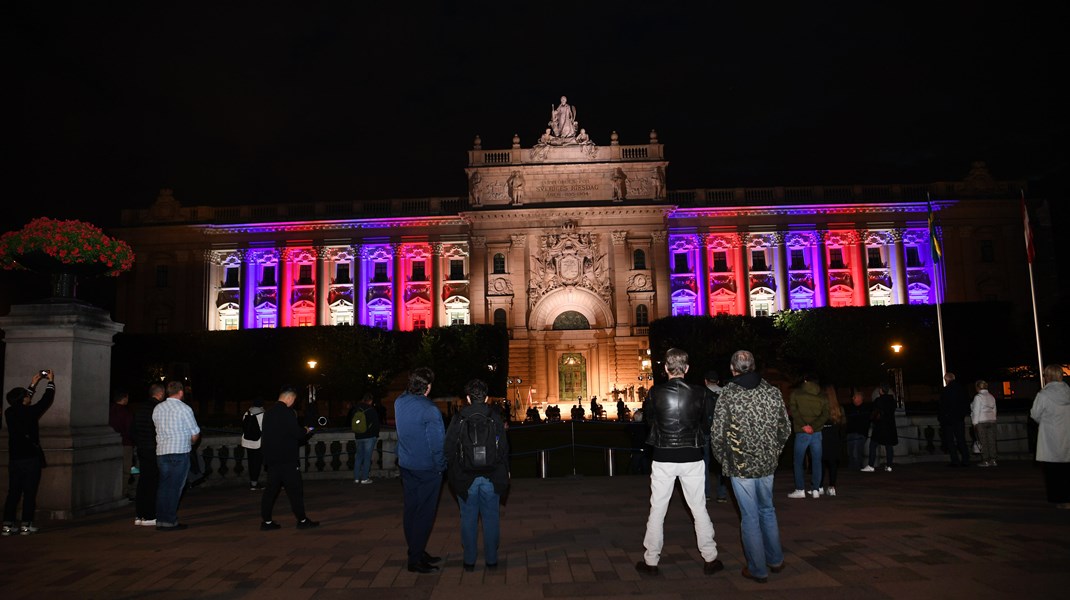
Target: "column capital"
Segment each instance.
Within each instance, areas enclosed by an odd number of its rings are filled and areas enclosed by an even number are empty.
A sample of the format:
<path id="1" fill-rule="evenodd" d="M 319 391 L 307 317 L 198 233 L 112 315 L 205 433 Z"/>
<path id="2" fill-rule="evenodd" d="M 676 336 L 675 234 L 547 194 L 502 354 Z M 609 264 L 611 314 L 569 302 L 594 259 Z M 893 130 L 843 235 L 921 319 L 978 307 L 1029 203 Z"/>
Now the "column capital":
<path id="1" fill-rule="evenodd" d="M 894 243 L 903 243 L 904 235 L 906 231 L 905 228 L 894 228 L 890 230 L 890 235 Z"/>
<path id="2" fill-rule="evenodd" d="M 486 236 L 470 236 L 470 240 L 472 247 L 477 248 L 486 249 Z"/>
<path id="3" fill-rule="evenodd" d="M 667 241 L 667 231 L 663 230 L 657 230 L 651 232 L 651 238 L 654 243 L 663 243 Z"/>
<path id="4" fill-rule="evenodd" d="M 391 242 L 390 245 L 392 252 L 396 258 L 403 258 L 404 254 L 404 247 L 402 243 L 398 242 Z"/>
<path id="5" fill-rule="evenodd" d="M 524 234 L 511 234 L 511 249 L 525 249 L 527 244 L 527 236 Z"/>
<path id="6" fill-rule="evenodd" d="M 770 234 L 770 238 L 771 238 L 775 246 L 783 246 L 785 242 L 785 232 L 781 231 L 775 231 Z"/>
<path id="7" fill-rule="evenodd" d="M 613 231 L 611 235 L 612 235 L 612 241 L 613 245 L 618 246 L 622 246 L 626 244 L 627 238 L 627 230 L 620 230 L 618 231 Z"/>
<path id="8" fill-rule="evenodd" d="M 738 232 L 735 237 L 732 244 L 734 248 L 744 248 L 748 247 L 752 235 L 748 232 Z"/>
<path id="9" fill-rule="evenodd" d="M 313 248 L 316 258 L 320 260 L 328 260 L 331 258 L 330 254 L 330 250 L 327 246 L 321 245 L 314 245 Z"/>

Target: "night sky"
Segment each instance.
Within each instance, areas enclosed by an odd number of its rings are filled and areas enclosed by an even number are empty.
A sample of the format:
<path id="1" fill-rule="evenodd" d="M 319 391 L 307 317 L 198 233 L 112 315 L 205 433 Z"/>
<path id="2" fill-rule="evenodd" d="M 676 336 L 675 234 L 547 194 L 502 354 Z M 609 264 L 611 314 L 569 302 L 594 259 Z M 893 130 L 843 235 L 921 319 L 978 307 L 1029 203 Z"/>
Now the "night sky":
<path id="1" fill-rule="evenodd" d="M 973 160 L 985 160 L 996 179 L 1027 179 L 1038 192 L 1064 184 L 1068 168 L 1067 96 L 1057 92 L 1067 73 L 1066 15 L 1004 3 L 1005 13 L 974 2 L 929 2 L 912 8 L 889 2 L 809 3 L 785 9 L 751 1 L 747 9 L 683 2 L 506 3 L 473 2 L 417 3 L 305 2 L 284 11 L 253 2 L 180 3 L 119 9 L 102 2 L 59 8 L 48 2 L 7 6 L 2 26 L 8 43 L 9 107 L 8 181 L 14 181 L 1 229 L 17 228 L 34 216 L 88 219 L 104 226 L 118 223 L 118 209 L 148 207 L 161 187 L 170 187 L 185 206 L 462 195 L 467 154 L 477 133 L 486 148 L 507 148 L 515 132 L 529 148 L 546 126 L 551 107 L 565 94 L 595 143 L 606 146 L 614 129 L 623 144 L 645 143 L 652 128 L 667 148 L 669 188 L 905 182 L 962 179 Z"/>

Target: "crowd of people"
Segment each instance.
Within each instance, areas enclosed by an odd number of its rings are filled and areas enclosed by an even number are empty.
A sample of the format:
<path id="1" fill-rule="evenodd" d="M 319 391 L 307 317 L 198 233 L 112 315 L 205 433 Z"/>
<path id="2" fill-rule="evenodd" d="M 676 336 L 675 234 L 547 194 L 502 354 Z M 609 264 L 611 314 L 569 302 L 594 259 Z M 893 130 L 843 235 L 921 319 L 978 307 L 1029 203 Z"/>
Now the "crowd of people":
<path id="1" fill-rule="evenodd" d="M 642 576 L 658 576 L 665 541 L 664 516 L 677 483 L 689 508 L 704 573 L 710 576 L 724 570 L 706 501 L 729 502 L 729 489 L 738 508 L 745 564 L 740 576 L 761 584 L 786 567 L 774 502 L 773 476 L 785 447 L 792 437 L 794 490 L 787 495 L 791 499 L 834 497 L 844 442 L 848 468 L 868 472 L 893 470 L 898 401 L 890 384 L 878 384 L 867 402 L 863 390 L 852 390 L 848 404 L 840 404 L 834 387 L 808 372 L 787 398 L 757 372 L 754 355 L 744 349 L 733 353 L 729 364 L 730 378 L 722 382 L 714 369 L 704 373 L 704 387 L 685 382 L 690 366 L 687 352 L 672 347 L 661 362 L 667 380 L 652 386 L 643 402 L 645 443 L 651 450 L 649 511 L 643 538 L 643 558 L 634 566 Z M 488 384 L 475 378 L 464 387 L 465 403 L 448 421 L 430 398 L 435 373 L 425 367 L 411 371 L 405 391 L 394 402 L 408 571 L 421 574 L 438 572 L 442 559 L 427 552 L 444 478 L 459 506 L 464 571 L 476 570 L 481 532 L 483 567 L 492 571 L 498 566 L 501 535 L 500 503 L 510 484 L 507 416 L 487 401 Z M 190 468 L 190 455 L 202 432 L 188 403 L 181 380 L 150 385 L 149 398 L 134 412 L 125 393 L 115 394 L 110 420 L 124 448 L 123 473 L 128 476 L 136 455 L 135 525 L 168 532 L 187 528 L 178 513 Z M 311 529 L 320 525 L 306 514 L 299 454 L 315 427 L 301 423 L 295 410 L 297 390 L 286 386 L 268 410 L 256 399 L 244 417 L 251 420 L 241 436 L 249 464 L 250 489 L 263 491 L 260 504 L 260 530 L 281 529 L 273 514 L 278 495 L 285 490 L 298 529 Z M 36 493 L 46 461 L 39 439 L 38 422 L 54 401 L 56 385 L 51 369 L 35 373 L 28 388 L 16 387 L 7 394 L 6 424 L 9 430 L 9 487 L 4 509 L 3 535 L 35 533 Z M 1062 509 L 1070 508 L 1070 392 L 1058 364 L 1043 369 L 1043 384 L 1029 414 L 1039 425 L 1036 460 L 1042 465 L 1049 502 Z M 975 381 L 972 402 L 952 372 L 946 374 L 939 402 L 939 420 L 951 467 L 970 464 L 964 429 L 967 415 L 974 426 L 982 466 L 997 467 L 996 404 L 985 380 Z M 382 422 L 369 394 L 349 410 L 355 444 L 354 483 L 370 484 L 370 461 Z M 47 381 L 45 394 L 37 404 L 31 401 L 40 382 Z M 584 418 L 582 404 L 573 406 L 573 418 Z M 266 472 L 266 486 L 258 486 L 261 467 Z M 591 412 L 604 412 L 594 397 Z M 22 502 L 22 520 L 16 525 L 18 503 Z M 883 447 L 885 462 L 876 463 Z"/>

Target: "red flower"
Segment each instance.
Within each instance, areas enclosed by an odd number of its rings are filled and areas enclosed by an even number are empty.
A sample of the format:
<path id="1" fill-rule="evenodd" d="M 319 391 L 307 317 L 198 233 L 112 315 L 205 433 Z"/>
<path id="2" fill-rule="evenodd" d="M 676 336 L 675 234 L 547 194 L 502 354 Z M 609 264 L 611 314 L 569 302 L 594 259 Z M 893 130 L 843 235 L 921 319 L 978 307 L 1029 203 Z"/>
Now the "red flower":
<path id="1" fill-rule="evenodd" d="M 90 224 L 75 220 L 60 221 L 42 217 L 33 220 L 21 230 L 6 233 L 0 236 L 0 266 L 6 269 L 23 269 L 28 267 L 19 263 L 19 258 L 36 253 L 42 253 L 66 265 L 86 265 L 99 264 L 107 268 L 106 275 L 115 276 L 131 268 L 134 261 L 133 251 L 127 243 L 107 236 L 102 230 Z"/>

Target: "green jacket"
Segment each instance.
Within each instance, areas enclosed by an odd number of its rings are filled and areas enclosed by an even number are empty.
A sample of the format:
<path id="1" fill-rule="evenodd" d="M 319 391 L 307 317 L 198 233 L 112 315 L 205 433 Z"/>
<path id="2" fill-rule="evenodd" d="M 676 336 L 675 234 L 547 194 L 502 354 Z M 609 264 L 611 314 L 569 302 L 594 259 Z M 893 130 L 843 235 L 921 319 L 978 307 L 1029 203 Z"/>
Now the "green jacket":
<path id="1" fill-rule="evenodd" d="M 816 382 L 804 381 L 801 386 L 792 392 L 789 402 L 789 408 L 795 433 L 803 433 L 803 426 L 810 425 L 814 432 L 820 432 L 829 418 L 828 400 Z"/>

